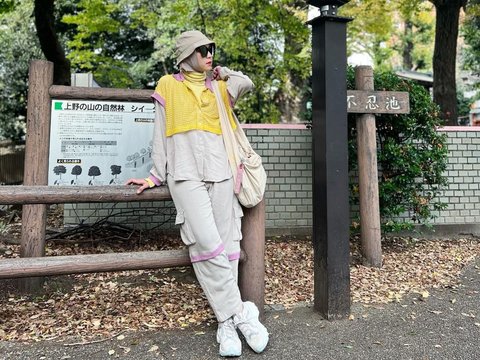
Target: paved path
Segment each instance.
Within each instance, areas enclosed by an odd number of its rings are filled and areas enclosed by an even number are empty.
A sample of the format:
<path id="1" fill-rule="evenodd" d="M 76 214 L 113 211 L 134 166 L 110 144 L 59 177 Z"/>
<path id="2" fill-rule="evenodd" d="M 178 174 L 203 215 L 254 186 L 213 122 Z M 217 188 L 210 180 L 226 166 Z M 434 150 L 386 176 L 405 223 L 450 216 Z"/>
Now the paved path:
<path id="1" fill-rule="evenodd" d="M 431 291 L 430 296 L 423 301 L 411 296 L 398 303 L 375 307 L 353 306 L 352 313 L 355 319 L 329 322 L 323 319 L 309 307 L 300 307 L 288 312 L 268 310 L 266 314 L 266 325 L 271 333 L 271 341 L 265 352 L 260 355 L 254 353 L 245 346 L 241 359 L 333 359 L 337 360 L 348 359 L 413 359 L 417 360 L 450 359 L 480 360 L 480 258 L 465 269 L 459 287 Z M 77 359 L 99 360 L 116 358 L 140 360 L 159 359 L 217 359 L 217 346 L 215 342 L 215 328 L 209 327 L 196 330 L 145 332 L 125 332 L 123 341 L 115 339 L 99 343 L 77 346 L 68 346 L 54 340 L 29 344 L 10 343 L 0 342 L 0 359 L 23 360 L 46 359 L 50 360 Z M 110 350 L 116 351 L 110 356 Z"/>

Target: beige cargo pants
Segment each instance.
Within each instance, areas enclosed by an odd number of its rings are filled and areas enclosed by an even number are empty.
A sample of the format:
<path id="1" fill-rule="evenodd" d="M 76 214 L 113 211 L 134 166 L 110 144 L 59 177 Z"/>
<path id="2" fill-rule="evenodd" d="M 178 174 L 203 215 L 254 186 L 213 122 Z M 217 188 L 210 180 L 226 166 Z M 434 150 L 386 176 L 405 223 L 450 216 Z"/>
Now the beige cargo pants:
<path id="1" fill-rule="evenodd" d="M 177 211 L 176 224 L 180 226 L 181 239 L 188 247 L 189 253 L 196 276 L 219 322 L 226 320 L 242 309 L 242 302 L 237 282 L 238 270 L 238 263 L 240 255 L 241 225 L 242 210 L 233 192 L 233 178 L 220 182 L 186 181 L 175 181 L 169 174 L 167 182 Z"/>

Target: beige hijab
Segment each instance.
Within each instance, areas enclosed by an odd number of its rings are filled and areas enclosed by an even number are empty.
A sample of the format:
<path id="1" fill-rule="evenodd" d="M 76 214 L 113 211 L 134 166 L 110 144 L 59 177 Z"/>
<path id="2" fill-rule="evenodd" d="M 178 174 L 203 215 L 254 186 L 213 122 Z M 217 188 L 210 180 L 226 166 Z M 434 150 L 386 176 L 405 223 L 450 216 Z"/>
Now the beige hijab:
<path id="1" fill-rule="evenodd" d="M 177 59 L 177 66 L 186 71 L 201 71 L 195 51 L 196 48 L 203 45 L 215 44 L 215 42 L 211 40 L 204 35 L 198 30 L 192 30 L 190 31 L 186 31 L 180 34 L 175 44 L 175 56 Z"/>
<path id="2" fill-rule="evenodd" d="M 181 70 L 189 72 L 203 72 L 201 67 L 198 61 L 198 57 L 196 55 L 195 50 L 190 56 L 183 60 L 182 61 L 179 65 Z"/>

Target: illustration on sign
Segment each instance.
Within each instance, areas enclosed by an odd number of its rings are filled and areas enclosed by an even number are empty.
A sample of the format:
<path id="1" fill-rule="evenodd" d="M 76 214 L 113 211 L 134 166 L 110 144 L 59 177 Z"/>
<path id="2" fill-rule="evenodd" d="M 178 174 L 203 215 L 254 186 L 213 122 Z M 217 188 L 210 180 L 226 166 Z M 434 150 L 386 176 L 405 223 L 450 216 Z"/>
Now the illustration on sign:
<path id="1" fill-rule="evenodd" d="M 51 132 L 48 185 L 90 185 L 123 184 L 128 178 L 142 176 L 149 171 L 152 165 L 151 157 L 154 120 L 154 105 L 150 103 L 139 103 L 104 101 L 64 100 L 52 100 Z"/>

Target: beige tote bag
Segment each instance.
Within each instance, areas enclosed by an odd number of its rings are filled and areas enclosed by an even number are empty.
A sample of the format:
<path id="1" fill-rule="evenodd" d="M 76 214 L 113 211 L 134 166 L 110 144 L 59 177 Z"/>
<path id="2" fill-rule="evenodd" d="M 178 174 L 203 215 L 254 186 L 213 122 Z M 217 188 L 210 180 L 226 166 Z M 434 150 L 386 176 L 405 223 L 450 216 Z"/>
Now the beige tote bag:
<path id="1" fill-rule="evenodd" d="M 267 177 L 266 172 L 262 164 L 262 159 L 252 148 L 234 113 L 233 117 L 237 125 L 234 131 L 229 120 L 227 111 L 217 81 L 212 81 L 212 86 L 216 97 L 224 143 L 235 182 L 234 191 L 239 201 L 243 206 L 248 208 L 253 207 L 259 203 L 263 198 L 265 190 Z"/>

